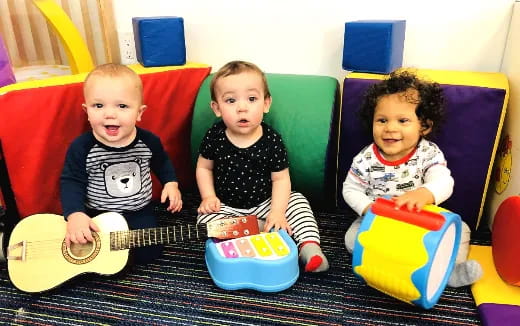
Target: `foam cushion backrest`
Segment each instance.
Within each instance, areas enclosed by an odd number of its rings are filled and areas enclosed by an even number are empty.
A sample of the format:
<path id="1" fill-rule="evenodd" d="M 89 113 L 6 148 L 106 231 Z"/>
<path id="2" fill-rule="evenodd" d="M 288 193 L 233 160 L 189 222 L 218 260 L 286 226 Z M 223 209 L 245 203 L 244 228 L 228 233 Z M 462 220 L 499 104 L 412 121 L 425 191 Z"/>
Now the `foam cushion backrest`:
<path id="1" fill-rule="evenodd" d="M 21 217 L 39 213 L 51 213 L 62 214 L 61 205 L 59 201 L 59 180 L 67 148 L 73 139 L 89 129 L 87 118 L 81 107 L 83 101 L 82 84 L 86 74 L 59 77 L 37 82 L 26 82 L 0 88 L 0 141 L 17 207 Z M 174 164 L 181 186 L 192 186 L 194 181 L 189 148 L 190 127 L 193 104 L 200 85 L 210 71 L 209 66 L 191 64 L 175 70 L 171 67 L 157 68 L 144 68 L 139 65 L 130 66 L 140 74 L 143 81 L 145 102 L 148 107 L 139 126 L 152 131 L 160 137 L 166 150 Z M 154 182 L 154 194 L 156 198 L 161 185 Z"/>
<path id="2" fill-rule="evenodd" d="M 449 71 L 419 70 L 418 75 L 441 84 L 446 100 L 446 120 L 439 134 L 431 140 L 437 143 L 446 156 L 455 184 L 453 195 L 440 206 L 457 213 L 473 228 L 478 225 L 491 172 L 491 168 L 504 115 L 509 92 L 507 79 L 504 74 L 496 73 L 461 72 Z M 341 194 L 342 184 L 354 157 L 361 149 L 372 141 L 360 124 L 357 114 L 365 91 L 371 85 L 384 77 L 384 75 L 353 73 L 345 77 L 342 102 L 338 162 L 338 202 L 341 208 L 346 206 Z"/>
<path id="3" fill-rule="evenodd" d="M 273 101 L 270 111 L 264 117 L 264 121 L 272 126 L 281 134 L 287 148 L 290 164 L 291 181 L 293 190 L 302 192 L 310 200 L 317 205 L 325 205 L 327 200 L 333 202 L 333 178 L 331 173 L 335 170 L 335 140 L 330 142 L 331 138 L 335 139 L 333 127 L 337 123 L 333 123 L 337 96 L 338 84 L 335 78 L 323 76 L 272 74 L 267 74 L 267 80 Z M 195 164 L 200 144 L 206 132 L 217 120 L 209 105 L 210 101 L 210 95 L 209 84 L 213 74 L 204 81 L 196 101 L 193 118 L 192 129 L 192 157 Z M 332 187 L 326 186 L 329 183 Z"/>

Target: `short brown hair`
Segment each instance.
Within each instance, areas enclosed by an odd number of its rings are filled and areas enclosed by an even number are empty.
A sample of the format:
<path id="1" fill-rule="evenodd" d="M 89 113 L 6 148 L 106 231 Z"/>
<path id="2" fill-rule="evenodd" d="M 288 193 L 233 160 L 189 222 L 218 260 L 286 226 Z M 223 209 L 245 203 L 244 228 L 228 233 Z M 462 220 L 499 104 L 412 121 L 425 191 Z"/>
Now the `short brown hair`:
<path id="1" fill-rule="evenodd" d="M 83 89 L 85 90 L 89 81 L 93 77 L 99 76 L 106 77 L 125 77 L 131 79 L 134 83 L 141 97 L 141 102 L 143 99 L 143 88 L 142 81 L 139 75 L 127 66 L 119 64 L 113 63 L 106 63 L 98 66 L 87 75 L 84 82 Z"/>
<path id="2" fill-rule="evenodd" d="M 239 60 L 229 62 L 220 68 L 215 74 L 211 81 L 210 86 L 211 100 L 216 101 L 215 88 L 216 83 L 218 79 L 232 75 L 235 75 L 247 71 L 257 72 L 261 76 L 263 84 L 265 94 L 265 98 L 271 97 L 267 82 L 266 77 L 263 71 L 259 67 L 252 63 L 244 61 L 237 61 Z"/>

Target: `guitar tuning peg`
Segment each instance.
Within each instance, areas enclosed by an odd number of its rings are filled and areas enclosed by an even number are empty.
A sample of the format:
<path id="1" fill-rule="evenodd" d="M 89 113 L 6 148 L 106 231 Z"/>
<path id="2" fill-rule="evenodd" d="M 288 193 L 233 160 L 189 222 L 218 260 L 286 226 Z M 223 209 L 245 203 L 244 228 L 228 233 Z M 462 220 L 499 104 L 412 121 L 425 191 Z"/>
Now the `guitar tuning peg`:
<path id="1" fill-rule="evenodd" d="M 242 223 L 247 223 L 247 219 L 244 217 L 241 219 Z"/>
<path id="2" fill-rule="evenodd" d="M 246 234 L 246 236 L 250 234 L 250 231 L 247 229 L 246 228 L 243 232 L 245 236 Z"/>
<path id="3" fill-rule="evenodd" d="M 240 233 L 238 231 L 234 230 L 233 233 L 234 236 L 236 236 Z"/>
<path id="4" fill-rule="evenodd" d="M 225 236 L 227 235 L 227 231 L 222 231 L 222 235 Z"/>
<path id="5" fill-rule="evenodd" d="M 237 224 L 237 219 L 236 221 L 235 219 L 230 222 L 233 224 Z"/>

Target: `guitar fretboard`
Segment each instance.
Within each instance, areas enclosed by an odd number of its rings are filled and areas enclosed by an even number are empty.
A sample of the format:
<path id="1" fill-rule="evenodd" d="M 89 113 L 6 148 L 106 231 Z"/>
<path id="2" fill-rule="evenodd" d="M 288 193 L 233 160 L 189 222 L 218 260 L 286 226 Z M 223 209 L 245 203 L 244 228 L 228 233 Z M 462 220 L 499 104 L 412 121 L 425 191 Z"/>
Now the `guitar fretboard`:
<path id="1" fill-rule="evenodd" d="M 189 224 L 178 224 L 171 226 L 135 230 L 117 231 L 110 233 L 110 244 L 111 250 L 121 250 L 152 245 L 165 244 L 177 242 L 181 242 L 194 239 L 199 240 L 207 238 L 207 228 L 206 224 L 199 224 L 195 225 Z"/>

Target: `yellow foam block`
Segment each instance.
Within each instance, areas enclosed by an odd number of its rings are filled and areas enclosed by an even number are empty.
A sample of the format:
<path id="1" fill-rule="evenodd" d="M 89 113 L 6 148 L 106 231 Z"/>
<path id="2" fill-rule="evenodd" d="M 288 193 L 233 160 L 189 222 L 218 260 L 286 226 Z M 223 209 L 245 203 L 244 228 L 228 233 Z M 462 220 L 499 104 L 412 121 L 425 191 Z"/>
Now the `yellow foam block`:
<path id="1" fill-rule="evenodd" d="M 403 69 L 406 70 L 410 70 L 415 73 L 420 77 L 424 79 L 434 81 L 441 84 L 454 85 L 461 85 L 493 88 L 509 90 L 509 84 L 506 75 L 502 73 L 486 72 L 458 71 L 422 69 Z M 388 75 L 367 73 L 352 72 L 347 75 L 348 78 L 369 79 L 374 79 L 381 80 L 388 77 Z"/>
<path id="2" fill-rule="evenodd" d="M 492 251 L 492 246 L 487 246 L 471 245 L 468 259 L 475 259 L 480 263 L 484 271 L 483 276 L 479 281 L 473 284 L 471 288 L 476 304 L 487 303 L 520 305 L 520 287 L 510 285 L 504 282 L 497 273 L 493 260 Z"/>
<path id="3" fill-rule="evenodd" d="M 34 88 L 63 85 L 83 82 L 88 73 L 82 73 L 70 75 L 60 76 L 39 80 L 30 80 L 5 86 L 0 88 L 0 95 L 11 91 Z M 209 65 L 200 63 L 189 62 L 184 65 L 176 66 L 148 67 L 144 67 L 140 64 L 133 64 L 128 66 L 130 68 L 140 75 L 174 70 L 194 68 L 202 68 L 209 67 Z"/>

